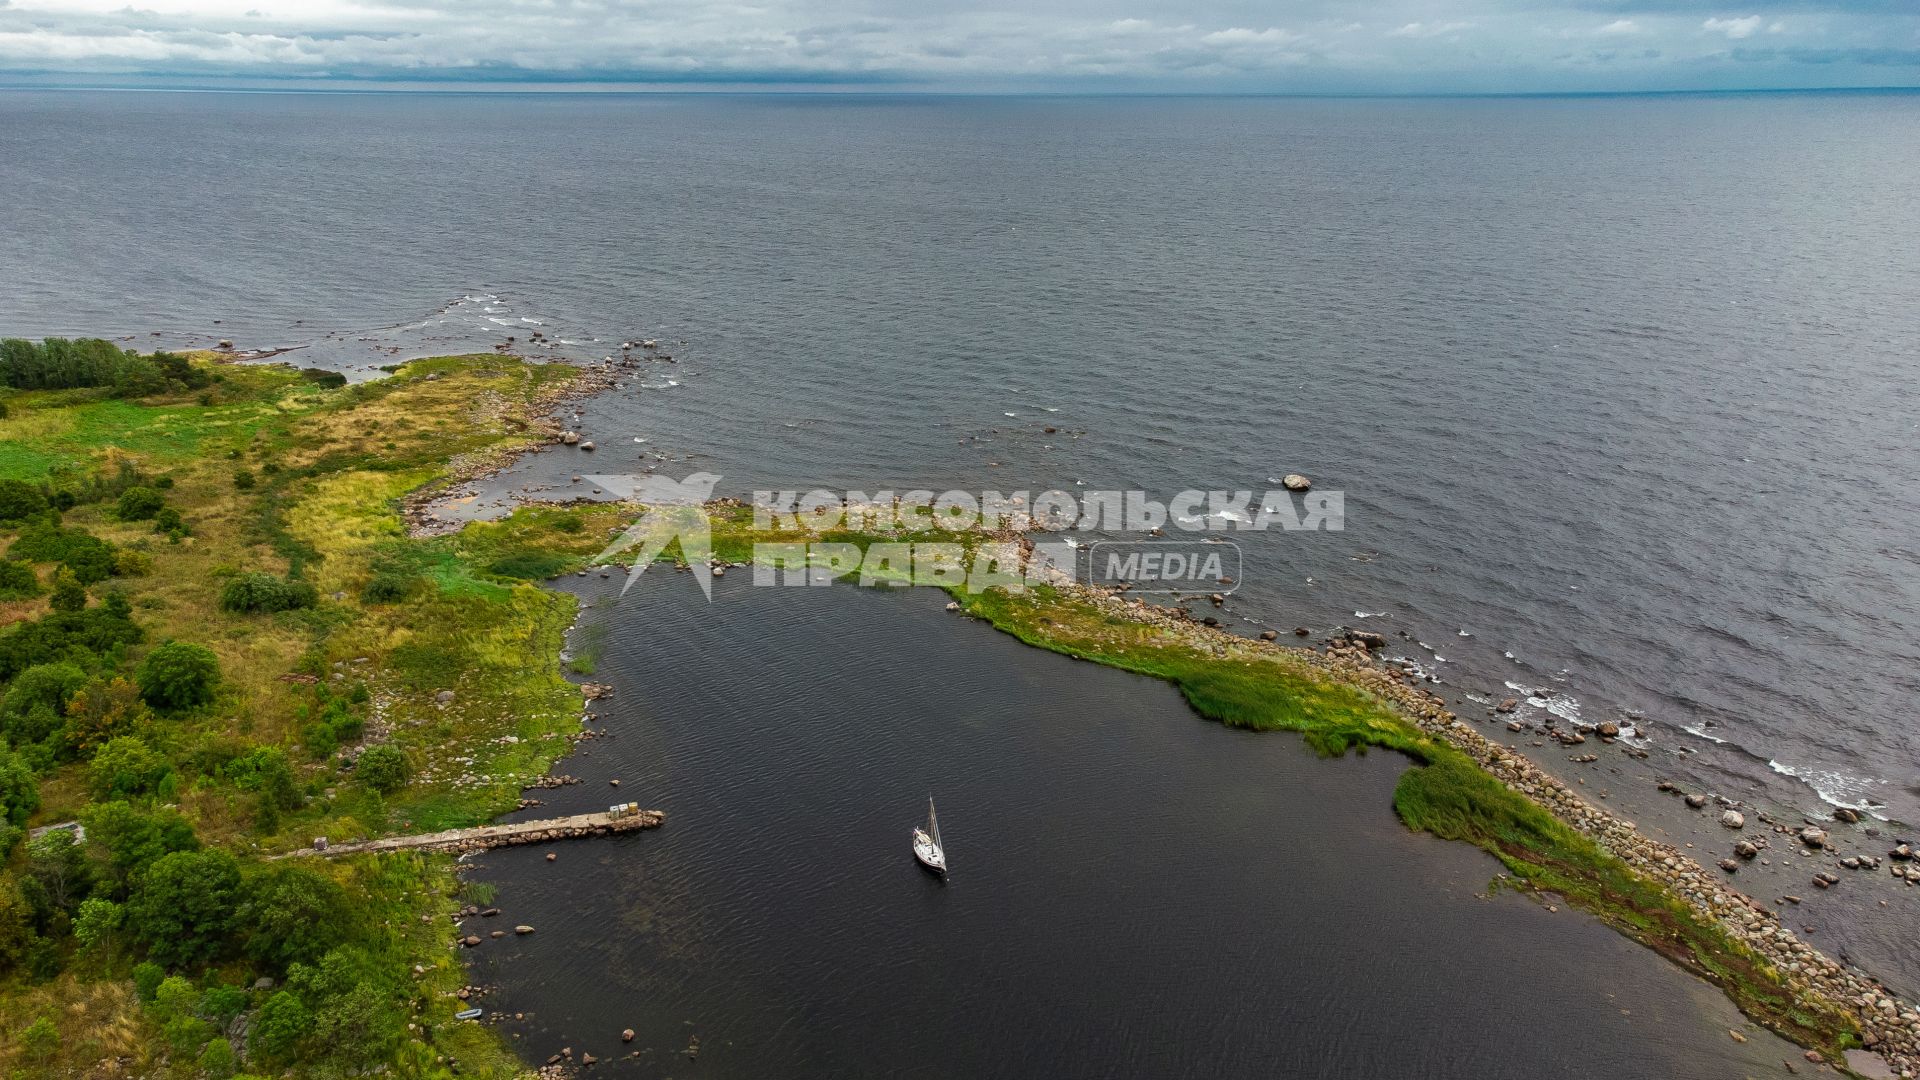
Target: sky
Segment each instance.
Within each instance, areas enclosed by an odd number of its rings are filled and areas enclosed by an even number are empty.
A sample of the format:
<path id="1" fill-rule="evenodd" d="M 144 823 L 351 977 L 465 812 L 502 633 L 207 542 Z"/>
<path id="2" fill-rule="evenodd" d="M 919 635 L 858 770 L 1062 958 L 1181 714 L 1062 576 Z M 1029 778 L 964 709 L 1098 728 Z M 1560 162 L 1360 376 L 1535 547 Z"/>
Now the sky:
<path id="1" fill-rule="evenodd" d="M 0 0 L 0 84 L 330 86 L 614 86 L 974 91 L 1421 93 L 1746 89 L 1920 85 L 1920 0 L 1043 0 L 132 0 Z"/>

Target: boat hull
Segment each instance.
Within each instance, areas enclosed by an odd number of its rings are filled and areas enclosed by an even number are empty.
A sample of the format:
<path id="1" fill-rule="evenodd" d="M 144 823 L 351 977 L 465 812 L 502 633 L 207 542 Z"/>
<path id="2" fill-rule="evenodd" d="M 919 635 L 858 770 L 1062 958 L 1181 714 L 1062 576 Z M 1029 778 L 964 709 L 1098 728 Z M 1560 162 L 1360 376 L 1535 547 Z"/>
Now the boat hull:
<path id="1" fill-rule="evenodd" d="M 912 847 L 915 858 L 923 867 L 933 872 L 944 875 L 947 869 L 944 853 L 932 840 L 924 830 L 915 829 L 912 836 Z"/>

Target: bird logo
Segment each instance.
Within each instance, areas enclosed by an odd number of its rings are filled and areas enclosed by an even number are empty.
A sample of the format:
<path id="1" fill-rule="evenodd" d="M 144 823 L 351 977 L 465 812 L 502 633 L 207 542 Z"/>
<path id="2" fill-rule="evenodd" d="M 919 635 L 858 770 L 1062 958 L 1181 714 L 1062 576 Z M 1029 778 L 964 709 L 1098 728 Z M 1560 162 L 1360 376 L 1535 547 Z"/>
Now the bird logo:
<path id="1" fill-rule="evenodd" d="M 655 474 L 592 475 L 588 479 L 609 493 L 641 504 L 644 508 L 640 517 L 602 550 L 595 561 L 609 561 L 632 548 L 637 550 L 621 592 L 623 596 L 671 543 L 678 542 L 682 561 L 697 568 L 712 562 L 711 522 L 704 505 L 722 476 L 706 472 L 695 472 L 679 480 Z M 701 573 L 695 577 L 705 596 L 711 601 L 712 575 Z"/>

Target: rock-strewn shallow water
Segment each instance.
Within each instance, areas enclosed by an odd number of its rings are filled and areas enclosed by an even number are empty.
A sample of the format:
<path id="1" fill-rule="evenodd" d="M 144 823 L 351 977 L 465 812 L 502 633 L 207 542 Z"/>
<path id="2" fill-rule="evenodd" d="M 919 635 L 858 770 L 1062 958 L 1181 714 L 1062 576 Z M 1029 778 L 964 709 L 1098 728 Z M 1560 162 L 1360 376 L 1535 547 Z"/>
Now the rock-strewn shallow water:
<path id="1" fill-rule="evenodd" d="M 1042 652 L 944 610 L 932 590 L 758 589 L 730 576 L 706 604 L 688 576 L 654 571 L 620 599 L 617 579 L 571 579 L 590 601 L 575 643 L 598 653 L 594 679 L 615 689 L 595 706 L 610 737 L 589 741 L 560 767 L 585 783 L 542 792 L 541 816 L 632 800 L 668 811 L 667 826 L 642 835 L 555 845 L 487 852 L 468 876 L 493 886 L 501 925 L 532 924 L 535 934 L 490 941 L 467 954 L 488 1010 L 527 1018 L 503 1024 L 531 1062 L 569 1047 L 634 1076 L 1157 1076 L 1730 1078 L 1780 1075 L 1799 1051 L 1764 1032 L 1750 1031 L 1720 994 L 1585 916 L 1486 891 L 1498 864 L 1474 849 L 1407 832 L 1391 813 L 1391 789 L 1406 761 L 1387 752 L 1321 760 L 1292 735 L 1239 732 L 1196 718 L 1168 685 Z M 930 790 L 938 798 L 954 873 L 944 886 L 914 865 L 905 842 Z"/>

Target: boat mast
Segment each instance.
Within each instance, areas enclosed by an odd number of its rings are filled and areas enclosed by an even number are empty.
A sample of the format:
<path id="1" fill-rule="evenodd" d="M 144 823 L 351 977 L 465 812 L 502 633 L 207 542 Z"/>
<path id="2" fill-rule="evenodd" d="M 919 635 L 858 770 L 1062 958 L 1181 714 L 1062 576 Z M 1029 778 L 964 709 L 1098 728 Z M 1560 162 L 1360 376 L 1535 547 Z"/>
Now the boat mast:
<path id="1" fill-rule="evenodd" d="M 932 837 L 935 847 L 944 850 L 941 840 L 932 796 L 929 795 L 929 820 Z"/>

